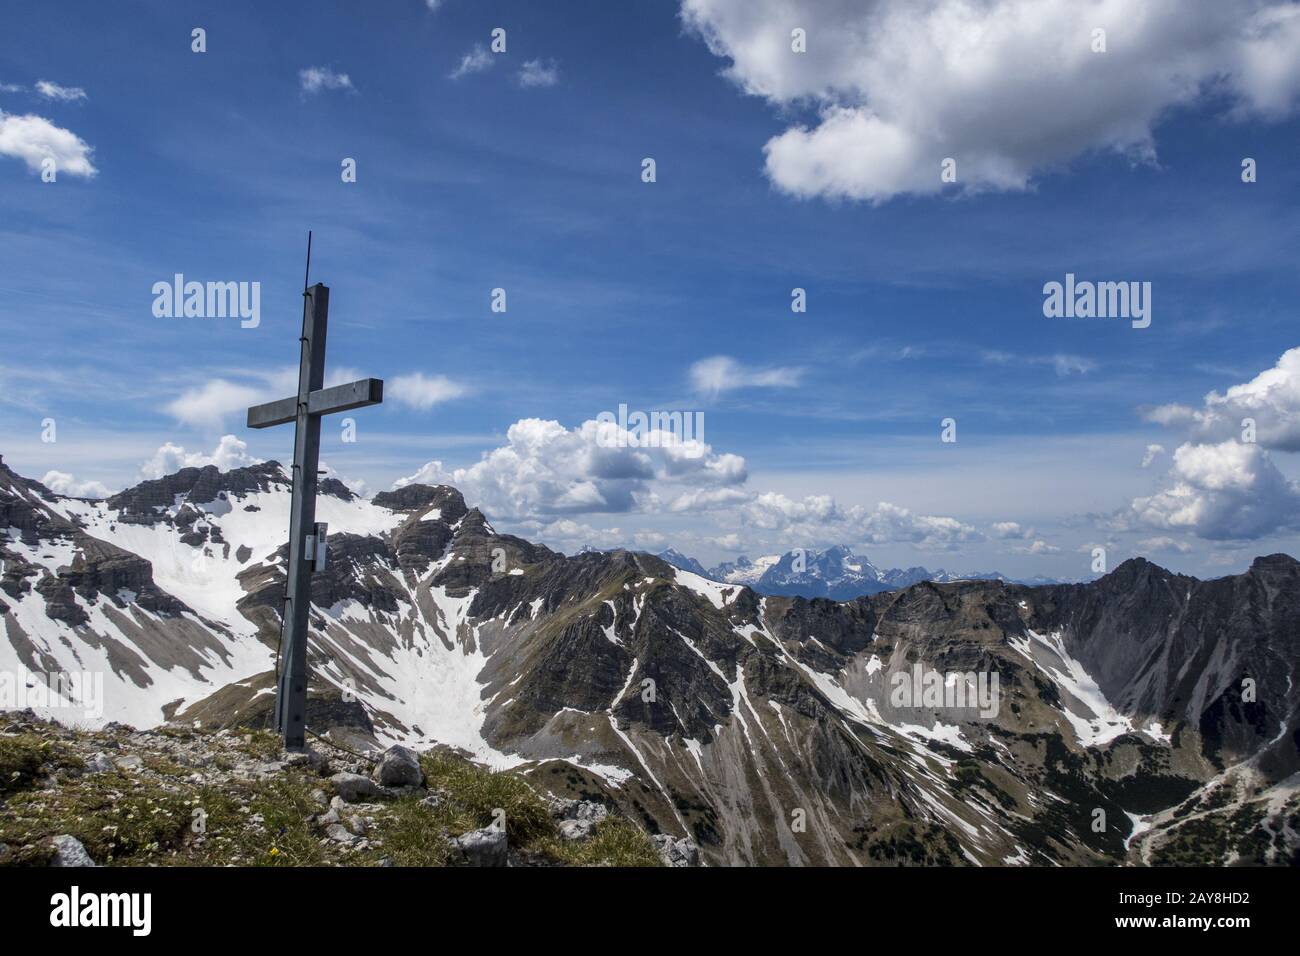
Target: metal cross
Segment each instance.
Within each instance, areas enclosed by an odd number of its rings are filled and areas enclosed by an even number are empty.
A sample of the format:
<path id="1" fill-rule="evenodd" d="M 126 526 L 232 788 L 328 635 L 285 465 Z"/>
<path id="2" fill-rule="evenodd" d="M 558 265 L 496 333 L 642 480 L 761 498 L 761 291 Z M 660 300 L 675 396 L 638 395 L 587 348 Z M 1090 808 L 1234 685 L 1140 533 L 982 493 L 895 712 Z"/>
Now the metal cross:
<path id="1" fill-rule="evenodd" d="M 310 602 L 310 575 L 324 567 L 325 527 L 315 523 L 321 416 L 383 402 L 383 380 L 369 378 L 323 389 L 329 289 L 319 282 L 305 292 L 298 392 L 296 396 L 248 408 L 247 427 L 258 429 L 294 422 L 295 430 L 287 585 L 281 635 L 282 666 L 278 678 L 274 727 L 282 734 L 286 749 L 299 750 L 305 746 L 305 718 L 307 683 L 307 637 Z"/>

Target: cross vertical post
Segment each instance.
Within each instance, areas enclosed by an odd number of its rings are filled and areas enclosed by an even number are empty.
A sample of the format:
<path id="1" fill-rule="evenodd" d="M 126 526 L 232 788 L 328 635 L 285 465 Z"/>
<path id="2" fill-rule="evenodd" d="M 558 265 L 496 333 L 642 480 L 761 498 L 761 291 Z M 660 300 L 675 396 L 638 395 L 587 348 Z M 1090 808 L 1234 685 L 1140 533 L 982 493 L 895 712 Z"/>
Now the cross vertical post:
<path id="1" fill-rule="evenodd" d="M 282 734 L 286 749 L 299 749 L 305 746 L 305 720 L 307 677 L 306 653 L 312 562 L 305 558 L 306 537 L 314 532 L 320 437 L 320 416 L 309 412 L 310 395 L 323 387 L 329 292 L 328 288 L 319 283 L 306 292 L 300 352 L 299 382 L 297 400 L 286 598 L 282 619 L 281 649 L 283 659 L 276 699 L 276 730 Z"/>
<path id="2" fill-rule="evenodd" d="M 316 512 L 321 416 L 383 402 L 383 380 L 368 378 L 327 389 L 323 388 L 328 316 L 329 288 L 319 283 L 305 291 L 297 396 L 248 408 L 248 427 L 263 428 L 295 422 L 295 433 L 286 589 L 281 628 L 280 659 L 274 722 L 287 750 L 304 749 L 308 676 L 307 651 L 312 572 L 325 568 L 325 525 L 316 525 Z"/>

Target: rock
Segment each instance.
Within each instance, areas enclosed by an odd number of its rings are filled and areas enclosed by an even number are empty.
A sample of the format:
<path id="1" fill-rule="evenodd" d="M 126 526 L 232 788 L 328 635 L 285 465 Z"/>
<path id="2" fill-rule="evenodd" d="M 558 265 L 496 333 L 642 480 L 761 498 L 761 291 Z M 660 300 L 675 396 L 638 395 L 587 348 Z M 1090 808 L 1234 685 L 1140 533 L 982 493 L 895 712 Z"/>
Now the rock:
<path id="1" fill-rule="evenodd" d="M 116 766 L 123 771 L 141 770 L 143 764 L 141 756 L 132 754 L 128 754 L 116 758 Z"/>
<path id="2" fill-rule="evenodd" d="M 62 834 L 51 838 L 56 853 L 49 864 L 54 867 L 95 867 L 96 865 L 82 843 L 72 835 Z"/>
<path id="3" fill-rule="evenodd" d="M 693 867 L 699 865 L 699 849 L 691 840 L 684 838 L 675 838 L 667 834 L 658 834 L 651 838 L 664 864 L 670 867 Z"/>
<path id="4" fill-rule="evenodd" d="M 559 832 L 562 838 L 568 840 L 577 840 L 584 839 L 591 834 L 592 825 L 584 821 L 566 819 L 559 822 Z"/>
<path id="5" fill-rule="evenodd" d="M 564 839 L 573 840 L 583 839 L 590 836 L 596 825 L 607 817 L 609 812 L 606 806 L 595 801 L 573 800 L 552 800 L 551 805 L 551 814 L 560 820 L 559 827 L 560 834 Z"/>
<path id="6" fill-rule="evenodd" d="M 102 773 L 114 771 L 114 765 L 111 759 L 105 754 L 101 752 L 96 754 L 86 762 L 85 769 L 85 773 Z"/>
<path id="7" fill-rule="evenodd" d="M 484 867 L 507 866 L 507 839 L 505 829 L 494 824 L 481 829 L 470 831 L 454 839 L 451 843 L 463 856 L 466 863 L 471 866 Z"/>
<path id="8" fill-rule="evenodd" d="M 341 815 L 337 809 L 331 808 L 325 813 L 316 818 L 318 824 L 322 826 L 327 826 L 341 822 Z"/>
<path id="9" fill-rule="evenodd" d="M 395 787 L 419 787 L 423 782 L 424 776 L 417 756 L 413 750 L 396 744 L 384 753 L 374 771 L 374 778 L 380 785 Z"/>
<path id="10" fill-rule="evenodd" d="M 390 857 L 384 857 L 379 860 L 377 865 L 380 867 L 392 867 L 395 865 Z"/>
<path id="11" fill-rule="evenodd" d="M 345 802 L 355 803 L 368 798 L 380 796 L 381 792 L 379 788 L 371 779 L 354 773 L 340 772 L 329 778 L 338 794 Z"/>
<path id="12" fill-rule="evenodd" d="M 0 865 L 3 865 L 11 852 L 9 846 L 6 844 L 0 843 Z"/>
<path id="13" fill-rule="evenodd" d="M 320 774 L 328 768 L 328 760 L 316 750 L 309 748 L 301 751 L 288 752 L 283 762 L 283 766 L 287 768 L 300 769 L 304 768 Z"/>
<path id="14" fill-rule="evenodd" d="M 437 809 L 445 802 L 446 796 L 443 792 L 434 792 L 429 794 L 419 801 L 421 804 L 431 809 Z"/>
<path id="15" fill-rule="evenodd" d="M 339 843 L 348 844 L 354 843 L 358 838 L 341 824 L 335 823 L 329 825 L 326 829 L 326 834 L 329 839 Z"/>
<path id="16" fill-rule="evenodd" d="M 355 834 L 362 835 L 366 833 L 368 828 L 365 820 L 358 815 L 352 815 L 347 819 L 346 823 L 349 829 Z"/>
<path id="17" fill-rule="evenodd" d="M 319 789 L 314 789 L 310 795 L 310 799 L 314 802 L 322 806 L 329 806 L 329 798 L 323 790 Z"/>

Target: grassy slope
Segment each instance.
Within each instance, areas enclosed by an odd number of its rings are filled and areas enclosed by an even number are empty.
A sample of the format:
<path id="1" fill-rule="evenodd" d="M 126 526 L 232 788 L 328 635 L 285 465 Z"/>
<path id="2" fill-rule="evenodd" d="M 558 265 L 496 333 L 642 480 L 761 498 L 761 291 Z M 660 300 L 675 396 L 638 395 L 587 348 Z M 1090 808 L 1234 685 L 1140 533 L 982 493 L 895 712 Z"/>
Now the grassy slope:
<path id="1" fill-rule="evenodd" d="M 661 863 L 649 838 L 626 818 L 610 817 L 586 841 L 561 840 L 546 800 L 516 774 L 491 772 L 448 752 L 422 756 L 429 789 L 445 797 L 433 808 L 412 797 L 375 803 L 361 813 L 368 821 L 365 849 L 352 849 L 325 839 L 314 817 L 324 811 L 312 791 L 331 791 L 328 781 L 302 766 L 255 779 L 221 772 L 246 762 L 275 760 L 280 756 L 274 737 L 265 732 L 219 737 L 186 730 L 162 730 L 157 736 L 173 735 L 190 744 L 211 743 L 212 764 L 202 783 L 191 780 L 195 770 L 141 747 L 137 736 L 125 750 L 142 755 L 141 769 L 87 774 L 78 751 L 116 753 L 126 735 L 122 730 L 76 734 L 41 724 L 34 731 L 0 735 L 0 843 L 10 848 L 2 863 L 44 865 L 52 856 L 48 838 L 64 832 L 79 838 L 98 864 L 218 866 L 231 865 L 375 865 L 385 857 L 398 866 L 443 866 L 455 862 L 449 839 L 492 822 L 497 808 L 504 810 L 510 846 L 516 861 L 540 865 L 657 866 Z"/>

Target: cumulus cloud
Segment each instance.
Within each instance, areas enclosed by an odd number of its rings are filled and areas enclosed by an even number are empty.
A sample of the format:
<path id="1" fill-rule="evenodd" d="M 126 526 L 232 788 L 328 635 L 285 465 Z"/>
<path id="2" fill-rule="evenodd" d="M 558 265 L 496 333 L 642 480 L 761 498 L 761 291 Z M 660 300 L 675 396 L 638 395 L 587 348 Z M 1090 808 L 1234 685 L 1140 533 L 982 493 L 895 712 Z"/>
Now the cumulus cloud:
<path id="1" fill-rule="evenodd" d="M 1183 530 L 1209 540 L 1248 540 L 1300 527 L 1300 485 L 1287 479 L 1272 460 L 1268 451 L 1300 452 L 1300 347 L 1286 351 L 1275 365 L 1246 382 L 1206 394 L 1200 407 L 1174 403 L 1140 409 L 1142 418 L 1181 432 L 1190 439 L 1176 448 L 1165 487 L 1149 497 L 1135 499 L 1120 519 L 1121 525 L 1162 530 Z M 1146 468 L 1165 450 L 1159 445 L 1149 445 L 1142 464 Z M 1248 418 L 1254 425 L 1248 428 L 1243 422 Z"/>
<path id="2" fill-rule="evenodd" d="M 203 467 L 214 464 L 222 471 L 255 464 L 262 460 L 248 455 L 246 443 L 232 435 L 224 435 L 212 453 L 197 452 L 189 453 L 184 447 L 168 442 L 161 446 L 152 457 L 141 465 L 140 472 L 142 479 L 157 479 L 187 467 Z"/>
<path id="3" fill-rule="evenodd" d="M 1181 404 L 1169 404 L 1141 409 L 1142 416 L 1149 421 L 1188 432 L 1190 436 L 1203 441 L 1218 441 L 1242 435 L 1244 418 L 1255 421 L 1255 440 L 1264 447 L 1287 452 L 1300 451 L 1300 346 L 1285 352 L 1273 367 L 1262 372 L 1249 382 L 1231 386 L 1223 392 L 1210 391 L 1199 408 Z"/>
<path id="4" fill-rule="evenodd" d="M 84 89 L 77 87 L 65 87 L 47 80 L 39 80 L 36 84 L 36 90 L 43 98 L 66 102 L 72 102 L 86 99 L 87 95 Z"/>
<path id="5" fill-rule="evenodd" d="M 398 403 L 417 410 L 426 411 L 435 405 L 461 396 L 466 393 L 465 387 L 442 375 L 429 376 L 418 372 L 393 378 L 387 385 L 387 396 Z"/>
<path id="6" fill-rule="evenodd" d="M 1231 439 L 1215 444 L 1185 443 L 1175 451 L 1168 487 L 1151 496 L 1134 499 L 1126 516 L 1133 526 L 1172 531 L 1186 531 L 1209 540 L 1253 539 L 1284 530 L 1300 528 L 1300 485 L 1287 480 L 1259 445 L 1240 443 Z"/>
<path id="7" fill-rule="evenodd" d="M 265 387 L 255 387 L 218 378 L 210 380 L 199 387 L 187 390 L 180 396 L 166 405 L 165 409 L 179 421 L 187 425 L 214 430 L 220 429 L 225 420 L 234 414 L 243 414 L 248 407 L 283 396 L 276 395 L 272 396 Z"/>
<path id="8" fill-rule="evenodd" d="M 326 90 L 343 90 L 354 91 L 355 87 L 347 74 L 336 72 L 326 67 L 308 67 L 299 70 L 300 87 L 303 94 L 313 94 Z"/>
<path id="9" fill-rule="evenodd" d="M 31 114 L 15 115 L 0 111 L 0 156 L 8 156 L 22 160 L 33 173 L 41 173 L 44 159 L 54 159 L 56 173 L 91 178 L 98 173 L 91 160 L 93 148 L 71 131 L 57 126 L 45 118 Z"/>
<path id="10" fill-rule="evenodd" d="M 514 521 L 567 513 L 614 513 L 655 510 L 660 504 L 654 485 L 708 487 L 745 480 L 744 461 L 739 456 L 714 454 L 708 444 L 698 446 L 698 459 L 685 459 L 675 436 L 664 432 L 639 434 L 622 431 L 615 423 L 590 420 L 571 430 L 554 420 L 522 419 L 507 429 L 507 444 L 484 454 L 481 460 L 468 468 L 446 469 L 440 461 L 430 461 L 414 474 L 398 480 L 393 487 L 416 483 L 455 485 L 473 502 L 495 517 Z"/>
<path id="11" fill-rule="evenodd" d="M 714 397 L 725 392 L 744 388 L 765 387 L 794 387 L 798 385 L 803 370 L 795 367 L 775 367 L 761 368 L 749 367 L 728 356 L 719 355 L 697 361 L 690 367 L 688 375 L 691 385 L 698 394 Z"/>
<path id="12" fill-rule="evenodd" d="M 451 79 L 456 80 L 468 75 L 481 72 L 490 68 L 494 64 L 493 55 L 481 44 L 475 46 L 471 51 L 463 56 L 459 65 L 450 75 Z"/>
<path id="13" fill-rule="evenodd" d="M 1174 552 L 1185 554 L 1192 551 L 1191 545 L 1183 541 L 1167 536 L 1156 536 L 1137 541 L 1138 548 L 1148 553 L 1161 552 Z"/>
<path id="14" fill-rule="evenodd" d="M 107 487 L 98 481 L 78 481 L 70 474 L 63 472 L 52 470 L 47 472 L 40 482 L 57 494 L 77 498 L 89 498 L 100 499 L 109 497 L 111 493 Z"/>
<path id="15" fill-rule="evenodd" d="M 955 158 L 958 185 L 968 191 L 1025 189 L 1038 172 L 1062 165 L 1090 150 L 1110 150 L 1147 163 L 1156 161 L 1155 126 L 1170 110 L 1216 94 L 1236 116 L 1286 117 L 1294 110 L 1300 83 L 1300 7 L 1280 0 L 947 0 L 886 3 L 855 0 L 682 0 L 682 18 L 728 66 L 724 72 L 743 90 L 783 110 L 812 106 L 817 118 L 772 137 L 764 147 L 767 174 L 774 184 L 791 195 L 880 202 L 901 194 L 930 194 L 941 190 L 940 162 Z M 791 52 L 791 29 L 806 30 L 807 53 Z M 1093 30 L 1106 30 L 1106 53 L 1093 53 Z"/>
<path id="16" fill-rule="evenodd" d="M 1032 529 L 1023 528 L 1019 523 L 1011 521 L 1002 521 L 991 524 L 992 537 L 1004 540 L 1014 539 L 1025 539 L 1032 536 Z"/>
<path id="17" fill-rule="evenodd" d="M 553 61 L 544 61 L 537 58 L 524 63 L 517 76 L 519 84 L 524 88 L 547 87 L 554 87 L 559 81 L 558 65 Z"/>

